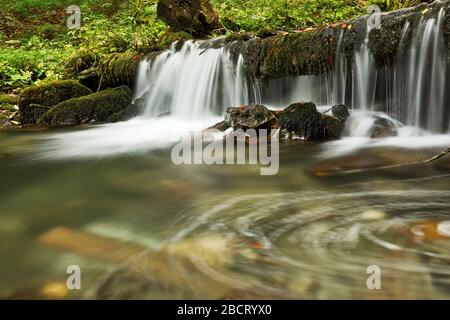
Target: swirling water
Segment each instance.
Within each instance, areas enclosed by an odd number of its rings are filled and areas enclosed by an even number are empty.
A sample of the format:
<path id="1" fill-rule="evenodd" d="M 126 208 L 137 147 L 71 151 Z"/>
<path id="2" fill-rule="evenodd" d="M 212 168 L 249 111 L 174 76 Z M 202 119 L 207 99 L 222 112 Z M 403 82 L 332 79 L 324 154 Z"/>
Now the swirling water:
<path id="1" fill-rule="evenodd" d="M 426 158 L 436 151 L 417 151 L 381 148 L 332 159 L 318 158 L 326 146 L 319 144 L 290 144 L 280 146 L 280 174 L 270 177 L 259 176 L 259 166 L 176 166 L 167 161 L 171 151 L 166 149 L 113 158 L 57 161 L 35 160 L 30 148 L 35 142 L 33 133 L 1 133 L 0 181 L 0 218 L 1 253 L 0 268 L 0 297 L 48 297 L 55 293 L 47 288 L 52 284 L 65 284 L 67 265 L 80 265 L 82 272 L 82 290 L 65 292 L 65 298 L 275 298 L 312 299 L 335 298 L 389 299 L 416 298 L 450 298 L 450 237 L 449 233 L 450 209 L 450 163 L 446 157 L 432 164 L 386 169 L 375 168 Z M 99 237 L 91 241 L 73 239 L 78 242 L 76 251 L 66 243 L 72 239 L 55 237 L 53 246 L 41 241 L 42 235 L 61 228 Z M 367 268 L 372 265 L 380 266 L 382 274 L 381 290 L 367 289 Z M 354 168 L 369 170 L 357 173 L 349 173 Z M 98 246 L 103 249 L 93 254 L 91 250 Z"/>

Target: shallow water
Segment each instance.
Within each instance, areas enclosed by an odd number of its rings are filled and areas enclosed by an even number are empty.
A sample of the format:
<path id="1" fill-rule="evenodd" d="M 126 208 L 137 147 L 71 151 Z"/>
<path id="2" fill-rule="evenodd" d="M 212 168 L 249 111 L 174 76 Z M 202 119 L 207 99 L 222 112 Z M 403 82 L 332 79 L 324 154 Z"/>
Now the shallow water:
<path id="1" fill-rule="evenodd" d="M 431 164 L 389 169 L 375 168 L 423 159 L 441 150 L 405 150 L 381 146 L 333 159 L 320 159 L 329 144 L 288 143 L 280 146 L 280 170 L 277 176 L 259 176 L 259 166 L 176 166 L 171 163 L 169 149 L 106 158 L 67 160 L 37 159 L 32 147 L 36 147 L 36 133 L 18 132 L 0 132 L 0 298 L 45 297 L 78 298 L 234 298 L 357 299 L 450 298 L 450 239 L 448 223 L 450 219 L 450 158 L 443 158 Z M 67 247 L 47 245 L 38 239 L 42 234 L 59 227 L 98 236 L 103 250 L 111 242 L 111 249 L 88 254 L 82 249 L 76 252 Z M 66 268 L 70 265 L 79 265 L 81 269 L 82 289 L 65 292 L 63 288 L 67 277 Z M 381 290 L 369 290 L 366 284 L 370 264 L 381 267 Z M 118 254 L 116 239 L 120 242 L 129 254 Z M 355 168 L 366 168 L 371 170 L 352 173 Z M 94 247 L 100 244 L 94 242 L 79 244 Z"/>

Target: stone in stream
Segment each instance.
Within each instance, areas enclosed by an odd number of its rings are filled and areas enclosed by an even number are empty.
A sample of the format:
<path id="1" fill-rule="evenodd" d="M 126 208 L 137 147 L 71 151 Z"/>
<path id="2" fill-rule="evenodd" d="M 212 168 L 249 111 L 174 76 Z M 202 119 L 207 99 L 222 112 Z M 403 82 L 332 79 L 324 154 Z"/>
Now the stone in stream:
<path id="1" fill-rule="evenodd" d="M 34 124 L 47 112 L 52 108 L 49 107 L 33 103 L 31 104 L 22 106 L 20 110 L 20 119 L 22 124 Z"/>
<path id="2" fill-rule="evenodd" d="M 350 115 L 349 110 L 347 106 L 340 104 L 342 105 L 334 105 L 331 110 L 334 117 L 335 117 L 341 121 L 344 122 L 348 119 Z"/>
<path id="3" fill-rule="evenodd" d="M 297 136 L 301 139 L 306 140 L 317 140 L 334 138 L 338 138 L 341 134 L 344 128 L 344 123 L 337 118 L 332 116 L 322 114 L 318 112 L 314 103 L 310 102 L 298 102 L 300 103 L 295 103 L 284 109 L 279 118 L 280 129 L 289 137 Z"/>
<path id="4" fill-rule="evenodd" d="M 132 91 L 126 86 L 123 86 L 103 91 L 78 98 L 71 99 L 63 102 L 52 108 L 39 119 L 38 123 L 47 126 L 64 126 L 81 124 L 106 122 L 110 116 L 126 109 L 131 104 L 132 98 Z"/>
<path id="5" fill-rule="evenodd" d="M 394 123 L 388 120 L 383 118 L 380 118 L 374 121 L 373 127 L 371 131 L 371 138 L 375 139 L 380 138 L 385 138 L 389 137 L 398 136 L 397 128 Z"/>
<path id="6" fill-rule="evenodd" d="M 264 106 L 254 104 L 256 105 L 251 105 L 239 107 L 233 107 L 227 108 L 225 116 L 225 122 L 235 130 L 241 129 L 245 130 L 250 129 L 266 129 L 270 130 L 276 124 L 277 120 L 275 113 Z"/>
<path id="7" fill-rule="evenodd" d="M 22 117 L 23 110 L 31 104 L 36 104 L 48 107 L 53 107 L 62 102 L 69 99 L 76 98 L 88 95 L 92 93 L 92 91 L 76 81 L 70 80 L 64 80 L 60 81 L 55 81 L 41 85 L 33 86 L 26 88 L 20 93 L 18 105 Z"/>

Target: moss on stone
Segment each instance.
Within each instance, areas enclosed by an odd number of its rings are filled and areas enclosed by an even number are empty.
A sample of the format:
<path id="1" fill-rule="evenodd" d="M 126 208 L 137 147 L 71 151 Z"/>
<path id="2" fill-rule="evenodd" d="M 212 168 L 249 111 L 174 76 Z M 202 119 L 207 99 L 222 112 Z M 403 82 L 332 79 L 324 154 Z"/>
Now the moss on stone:
<path id="1" fill-rule="evenodd" d="M 73 98 L 84 96 L 93 92 L 76 81 L 70 80 L 63 80 L 61 81 L 54 81 L 46 84 L 25 88 L 21 93 L 19 97 L 19 109 L 27 106 L 31 104 L 38 104 L 50 107 L 52 107 L 63 101 Z"/>
<path id="2" fill-rule="evenodd" d="M 23 106 L 20 110 L 19 114 L 20 116 L 20 122 L 23 124 L 34 124 L 47 112 L 52 108 L 45 106 L 37 104 L 31 104 L 29 105 Z"/>
<path id="3" fill-rule="evenodd" d="M 5 94 L 0 94 L 0 104 L 7 104 L 16 105 L 18 102 L 18 96 Z"/>
<path id="4" fill-rule="evenodd" d="M 104 58 L 100 68 L 102 81 L 102 87 L 108 87 L 113 88 L 119 86 L 125 85 L 131 88 L 134 87 L 137 71 L 140 62 L 143 56 L 129 52 L 124 53 L 115 53 L 111 54 Z"/>
<path id="5" fill-rule="evenodd" d="M 178 32 L 166 31 L 160 38 L 155 48 L 157 50 L 163 50 L 168 49 L 171 45 L 173 43 L 177 41 L 183 42 L 186 40 L 194 39 L 192 35 L 186 32 Z"/>
<path id="6" fill-rule="evenodd" d="M 107 122 L 108 118 L 112 115 L 126 109 L 130 105 L 132 93 L 130 89 L 126 86 L 123 86 L 103 91 L 86 96 L 65 101 L 59 104 L 46 113 L 39 119 L 38 123 L 49 126 L 64 126 L 91 123 L 98 123 Z"/>
<path id="7" fill-rule="evenodd" d="M 336 31 L 330 27 L 325 29 L 293 33 L 285 34 L 267 38 L 261 41 L 258 56 L 259 65 L 256 74 L 264 78 L 272 78 L 290 75 L 321 74 L 325 72 L 331 68 L 333 61 L 337 38 Z"/>

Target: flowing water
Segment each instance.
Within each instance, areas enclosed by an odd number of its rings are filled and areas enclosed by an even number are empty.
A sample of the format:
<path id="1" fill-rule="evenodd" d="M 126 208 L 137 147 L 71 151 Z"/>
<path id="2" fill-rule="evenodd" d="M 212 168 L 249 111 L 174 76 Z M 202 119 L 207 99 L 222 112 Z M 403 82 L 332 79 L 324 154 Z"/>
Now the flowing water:
<path id="1" fill-rule="evenodd" d="M 154 59 L 142 61 L 134 96 L 145 101 L 145 113 L 127 122 L 66 130 L 0 132 L 0 255 L 0 298 L 226 298 L 361 299 L 450 298 L 450 161 L 446 157 L 429 164 L 395 166 L 425 159 L 449 146 L 445 61 L 442 32 L 444 9 L 419 21 L 417 28 L 404 25 L 402 41 L 407 59 L 398 56 L 393 68 L 378 71 L 369 48 L 369 29 L 365 40 L 355 52 L 353 65 L 344 58 L 343 31 L 338 42 L 334 69 L 331 74 L 272 80 L 263 84 L 246 76 L 242 55 L 233 60 L 228 48 L 209 41 L 187 42 L 180 47 L 175 45 Z M 202 130 L 223 119 L 225 107 L 257 102 L 279 109 L 299 100 L 312 100 L 325 110 L 335 103 L 346 103 L 354 107 L 342 140 L 325 143 L 288 142 L 280 145 L 280 172 L 274 176 L 260 176 L 259 165 L 210 166 L 206 165 L 176 166 L 170 160 L 171 147 L 189 132 Z M 380 119 L 398 129 L 398 136 L 384 139 L 370 139 L 370 129 Z M 65 284 L 69 264 L 81 267 L 81 290 L 67 291 Z M 368 271 L 372 265 L 381 269 L 381 290 L 370 290 L 367 285 Z"/>
<path id="2" fill-rule="evenodd" d="M 63 297 L 80 298 L 342 298 L 450 298 L 450 190 L 450 162 L 445 158 L 431 165 L 377 170 L 373 168 L 422 159 L 431 155 L 431 151 L 410 151 L 386 148 L 325 160 L 317 158 L 327 147 L 321 144 L 294 143 L 280 146 L 280 171 L 277 176 L 264 177 L 259 175 L 259 167 L 254 165 L 232 166 L 175 166 L 170 161 L 170 150 L 164 149 L 126 156 L 98 159 L 79 159 L 59 161 L 36 160 L 30 148 L 35 144 L 36 133 L 1 133 L 0 184 L 0 228 L 1 232 L 0 297 L 52 297 L 51 284 L 65 284 L 67 265 L 79 265 L 82 272 L 82 289 L 66 293 Z M 49 246 L 39 240 L 43 234 L 60 227 L 86 234 L 101 236 L 101 240 L 88 240 L 75 236 L 72 240 L 54 236 L 57 246 Z M 367 290 L 367 267 L 378 265 L 382 272 L 382 290 Z M 372 168 L 366 172 L 344 174 L 355 168 Z M 170 252 L 170 260 L 162 259 L 156 252 Z M 174 272 L 168 273 L 151 272 L 157 267 Z M 118 251 L 114 238 L 123 242 Z M 77 241 L 77 250 L 70 246 L 70 241 Z M 121 253 L 137 246 L 123 257 Z"/>

